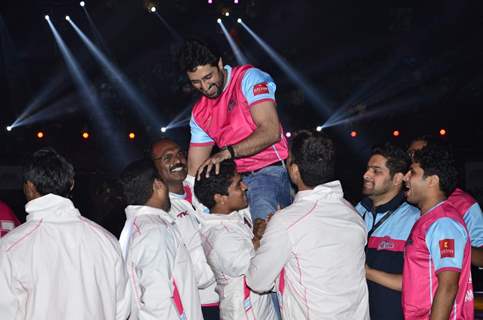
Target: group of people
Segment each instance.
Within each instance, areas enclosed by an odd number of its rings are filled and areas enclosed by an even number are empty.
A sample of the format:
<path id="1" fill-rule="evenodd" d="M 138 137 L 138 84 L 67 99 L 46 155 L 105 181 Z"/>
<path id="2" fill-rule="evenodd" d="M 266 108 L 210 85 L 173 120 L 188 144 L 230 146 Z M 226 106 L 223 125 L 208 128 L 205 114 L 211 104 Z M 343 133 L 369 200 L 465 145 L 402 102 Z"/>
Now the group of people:
<path id="1" fill-rule="evenodd" d="M 126 203 L 124 228 L 118 240 L 100 226 L 81 216 L 69 197 L 74 185 L 74 168 L 68 161 L 52 149 L 38 150 L 24 168 L 27 222 L 12 230 L 0 240 L 0 319 L 181 319 L 188 320 L 287 319 L 473 319 L 473 297 L 470 265 L 483 265 L 483 215 L 477 201 L 456 186 L 457 173 L 449 146 L 428 137 L 417 138 L 406 151 L 390 144 L 374 148 L 362 177 L 364 198 L 354 207 L 344 199 L 343 189 L 335 174 L 335 152 L 332 140 L 323 132 L 299 131 L 288 144 L 277 116 L 274 81 L 268 74 L 251 66 L 226 66 L 215 50 L 196 40 L 189 40 L 179 51 L 180 66 L 201 96 L 193 108 L 191 122 L 191 141 L 186 157 L 181 146 L 166 137 L 151 145 L 150 158 L 134 161 L 119 175 Z"/>

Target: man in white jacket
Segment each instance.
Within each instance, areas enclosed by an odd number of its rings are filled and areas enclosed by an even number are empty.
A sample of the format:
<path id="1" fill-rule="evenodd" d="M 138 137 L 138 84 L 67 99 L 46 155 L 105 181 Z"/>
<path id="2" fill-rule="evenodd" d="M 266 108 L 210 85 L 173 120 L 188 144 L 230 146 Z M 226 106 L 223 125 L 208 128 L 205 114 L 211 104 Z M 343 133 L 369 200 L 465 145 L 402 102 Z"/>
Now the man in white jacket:
<path id="1" fill-rule="evenodd" d="M 170 206 L 167 186 L 157 177 L 157 173 L 151 162 L 147 160 L 139 160 L 131 164 L 123 171 L 121 178 L 124 194 L 129 205 L 126 209 L 126 223 L 120 237 L 121 247 L 125 256 L 128 271 L 133 289 L 133 301 L 131 319 L 198 320 L 203 319 L 191 260 L 188 252 L 171 217 L 168 213 Z"/>
<path id="2" fill-rule="evenodd" d="M 364 267 L 365 259 L 364 249 L 367 235 L 365 224 L 348 202 L 343 199 L 343 191 L 339 181 L 333 180 L 334 172 L 334 153 L 332 141 L 322 134 L 303 131 L 292 139 L 288 161 L 288 169 L 291 180 L 298 187 L 298 192 L 292 205 L 275 213 L 269 222 L 255 255 L 252 259 L 246 278 L 248 286 L 255 291 L 264 292 L 274 289 L 278 291 L 283 320 L 322 319 L 369 319 L 368 296 Z"/>
<path id="3" fill-rule="evenodd" d="M 161 139 L 152 145 L 151 150 L 151 157 L 159 175 L 168 188 L 171 207 L 168 213 L 174 219 L 182 240 L 188 249 L 193 265 L 204 318 L 211 320 L 219 320 L 219 312 L 218 305 L 219 299 L 218 295 L 215 291 L 216 283 L 214 275 L 206 260 L 205 254 L 201 245 L 200 226 L 197 216 L 208 214 L 201 211 L 208 209 L 199 203 L 193 193 L 193 189 L 194 177 L 187 177 L 187 171 L 186 158 L 179 145 L 169 139 Z"/>
<path id="4" fill-rule="evenodd" d="M 126 320 L 130 311 L 130 293 L 128 279 L 118 242 L 112 234 L 93 222 L 83 217 L 67 197 L 74 186 L 74 167 L 52 149 L 46 149 L 35 152 L 24 170 L 24 190 L 28 203 L 26 204 L 27 222 L 18 227 L 5 236 L 0 243 L 0 320 L 35 319 L 104 320 L 109 319 Z"/>
<path id="5" fill-rule="evenodd" d="M 241 210 L 247 208 L 246 187 L 241 180 L 241 176 L 236 171 L 236 166 L 232 160 L 221 162 L 219 174 L 208 177 L 202 173 L 200 180 L 195 182 L 195 195 L 206 207 L 210 208 L 211 214 L 201 216 L 203 245 L 208 261 L 215 273 L 217 284 L 216 289 L 220 297 L 220 315 L 222 320 L 241 320 L 251 319 L 275 320 L 276 316 L 270 295 L 266 294 L 260 295 L 250 291 L 245 282 L 245 275 L 250 263 L 250 259 L 255 253 L 252 241 L 253 237 L 251 217 L 248 210 Z"/>

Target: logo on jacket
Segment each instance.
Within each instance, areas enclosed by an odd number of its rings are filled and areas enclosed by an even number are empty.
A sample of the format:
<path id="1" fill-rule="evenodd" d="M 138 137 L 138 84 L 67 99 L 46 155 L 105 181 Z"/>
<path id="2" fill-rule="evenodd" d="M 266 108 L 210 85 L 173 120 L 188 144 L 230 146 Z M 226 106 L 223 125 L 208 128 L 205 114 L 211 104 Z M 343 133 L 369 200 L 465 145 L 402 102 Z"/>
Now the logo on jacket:
<path id="1" fill-rule="evenodd" d="M 254 86 L 253 88 L 253 92 L 254 96 L 256 96 L 261 94 L 265 94 L 269 93 L 268 87 L 266 82 L 262 83 L 260 83 Z"/>
<path id="2" fill-rule="evenodd" d="M 386 240 L 384 240 L 380 242 L 377 248 L 377 250 L 383 250 L 394 249 L 395 246 L 393 242 Z"/>
<path id="3" fill-rule="evenodd" d="M 188 216 L 188 212 L 186 211 L 184 211 L 177 214 L 177 216 L 178 218 L 186 216 Z"/>
<path id="4" fill-rule="evenodd" d="M 440 256 L 441 258 L 445 258 L 447 257 L 451 258 L 455 256 L 454 243 L 454 239 L 445 239 L 439 241 L 440 252 Z"/>

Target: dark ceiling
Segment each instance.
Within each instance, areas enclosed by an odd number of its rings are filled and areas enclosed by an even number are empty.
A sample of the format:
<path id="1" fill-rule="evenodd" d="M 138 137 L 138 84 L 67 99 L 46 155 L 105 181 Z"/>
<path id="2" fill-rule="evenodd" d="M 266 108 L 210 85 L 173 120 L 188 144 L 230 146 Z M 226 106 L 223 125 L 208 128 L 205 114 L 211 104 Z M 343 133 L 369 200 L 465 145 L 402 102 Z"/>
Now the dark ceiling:
<path id="1" fill-rule="evenodd" d="M 215 20 L 228 9 L 231 17 L 223 19 L 227 28 L 251 63 L 270 73 L 276 81 L 279 113 L 286 129 L 312 128 L 325 122 L 328 116 L 321 107 L 329 108 L 330 114 L 345 106 L 345 112 L 355 118 L 330 130 L 345 144 L 349 130 L 359 130 L 357 151 L 375 143 L 390 139 L 393 128 L 401 131 L 400 141 L 405 143 L 412 137 L 446 128 L 450 139 L 469 157 L 481 157 L 480 147 L 473 142 L 483 138 L 480 112 L 483 84 L 483 3 L 479 1 L 442 1 L 424 4 L 414 8 L 389 8 L 378 3 L 363 1 L 301 1 L 242 0 L 236 5 L 231 1 L 214 0 L 212 6 L 203 0 L 148 1 L 136 0 L 107 0 L 87 1 L 86 7 L 99 33 L 95 33 L 78 1 L 66 0 L 2 0 L 0 6 L 0 79 L 1 129 L 13 123 L 32 102 L 39 102 L 35 114 L 38 120 L 9 132 L 0 130 L 2 164 L 14 164 L 18 158 L 43 145 L 52 145 L 73 157 L 81 168 L 89 170 L 101 159 L 104 170 L 110 170 L 109 150 L 103 143 L 116 137 L 130 148 L 130 158 L 137 157 L 160 132 L 152 123 L 166 124 L 184 111 L 187 118 L 194 95 L 175 63 L 177 42 L 158 18 L 146 9 L 153 4 L 171 27 L 184 38 L 194 36 L 212 40 L 223 50 L 225 62 L 235 63 L 234 55 Z M 95 116 L 85 105 L 87 100 L 76 88 L 53 36 L 44 18 L 45 13 L 49 15 L 84 72 L 115 128 L 114 132 L 101 132 L 94 124 Z M 106 75 L 64 18 L 67 13 L 95 44 L 117 65 L 160 118 L 138 117 L 139 106 L 131 104 Z M 255 32 L 279 53 L 307 80 L 303 83 L 293 81 L 235 20 L 240 16 Z M 185 126 L 167 133 L 183 144 L 189 139 L 189 129 Z M 302 88 L 309 83 L 321 98 L 323 106 L 314 104 Z M 93 138 L 83 142 L 79 133 L 89 129 Z M 45 138 L 40 141 L 34 137 L 37 130 L 45 131 Z M 129 129 L 138 134 L 134 142 L 127 140 Z"/>

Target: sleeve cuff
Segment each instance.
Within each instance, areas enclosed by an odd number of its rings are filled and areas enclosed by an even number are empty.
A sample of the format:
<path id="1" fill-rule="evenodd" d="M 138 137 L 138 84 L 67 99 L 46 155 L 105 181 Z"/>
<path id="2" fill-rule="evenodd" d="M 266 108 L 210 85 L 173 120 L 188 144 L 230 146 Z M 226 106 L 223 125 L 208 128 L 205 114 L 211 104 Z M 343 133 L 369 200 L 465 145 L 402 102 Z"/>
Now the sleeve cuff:
<path id="1" fill-rule="evenodd" d="M 249 104 L 249 108 L 250 108 L 260 103 L 269 101 L 274 103 L 276 106 L 276 102 L 275 99 L 271 98 L 264 98 L 253 102 Z"/>
<path id="2" fill-rule="evenodd" d="M 460 273 L 461 272 L 461 268 L 453 267 L 443 267 L 434 271 L 437 273 L 437 274 L 444 271 L 451 271 Z"/>

